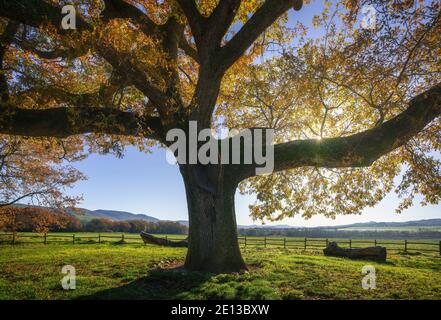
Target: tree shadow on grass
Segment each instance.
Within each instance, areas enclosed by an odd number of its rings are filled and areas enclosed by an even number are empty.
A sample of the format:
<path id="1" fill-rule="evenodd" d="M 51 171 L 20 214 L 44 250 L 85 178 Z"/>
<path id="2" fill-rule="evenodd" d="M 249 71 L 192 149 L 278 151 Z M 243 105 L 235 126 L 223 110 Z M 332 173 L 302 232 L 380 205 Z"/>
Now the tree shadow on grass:
<path id="1" fill-rule="evenodd" d="M 151 271 L 149 275 L 130 282 L 119 287 L 103 290 L 90 295 L 78 297 L 79 300 L 105 300 L 109 299 L 118 300 L 137 300 L 160 299 L 174 299 L 185 298 L 185 294 L 189 298 L 191 298 L 191 291 L 195 290 L 213 276 L 212 274 L 193 272 L 187 272 L 178 267 L 174 269 L 158 269 Z"/>

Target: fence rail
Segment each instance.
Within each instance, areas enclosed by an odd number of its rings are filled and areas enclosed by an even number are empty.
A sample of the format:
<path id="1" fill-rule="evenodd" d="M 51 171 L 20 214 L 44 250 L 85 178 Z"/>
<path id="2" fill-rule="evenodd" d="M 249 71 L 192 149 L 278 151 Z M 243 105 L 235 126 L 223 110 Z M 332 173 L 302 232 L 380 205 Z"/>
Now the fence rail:
<path id="1" fill-rule="evenodd" d="M 400 251 L 409 252 L 413 251 L 430 252 L 438 252 L 441 256 L 441 241 L 427 242 L 423 242 L 404 240 L 389 241 L 373 239 L 329 239 L 307 238 L 299 239 L 276 237 L 254 237 L 238 236 L 239 245 L 244 248 L 255 247 L 292 249 L 301 249 L 305 250 L 310 249 L 323 249 L 331 241 L 335 241 L 341 246 L 347 248 L 359 248 L 367 245 L 380 246 L 384 246 L 391 251 Z M 132 236 L 124 234 L 118 235 L 110 235 L 98 233 L 97 235 L 61 234 L 56 233 L 38 234 L 14 233 L 0 233 L 0 243 L 14 244 L 31 243 L 42 243 L 46 244 L 55 242 L 62 243 L 104 243 L 102 242 L 124 243 L 137 242 L 142 243 L 142 239 L 138 236 Z M 182 238 L 172 237 L 166 235 L 161 237 L 170 240 L 182 240 Z"/>

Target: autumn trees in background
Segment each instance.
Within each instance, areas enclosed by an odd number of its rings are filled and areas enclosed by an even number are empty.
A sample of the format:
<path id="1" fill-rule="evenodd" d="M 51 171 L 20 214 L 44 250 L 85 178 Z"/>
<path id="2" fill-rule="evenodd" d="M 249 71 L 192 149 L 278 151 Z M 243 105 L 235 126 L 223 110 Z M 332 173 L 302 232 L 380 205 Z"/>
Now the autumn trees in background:
<path id="1" fill-rule="evenodd" d="M 16 206 L 0 207 L 0 231 L 15 232 L 35 232 L 39 233 L 58 232 L 110 232 L 139 233 L 144 230 L 149 233 L 164 234 L 184 234 L 188 232 L 188 228 L 184 225 L 180 223 L 171 221 L 163 221 L 151 222 L 142 220 L 114 221 L 107 219 L 91 219 L 87 221 L 81 221 L 78 217 L 68 214 L 63 211 L 59 212 L 45 208 Z"/>
<path id="2" fill-rule="evenodd" d="M 185 234 L 188 232 L 188 228 L 184 225 L 177 222 L 169 221 L 160 221 L 152 222 L 141 220 L 113 221 L 106 219 L 93 219 L 89 221 L 82 223 L 78 231 L 91 232 L 116 232 L 135 233 L 139 233 L 142 231 L 155 234 Z"/>
<path id="3" fill-rule="evenodd" d="M 0 230 L 15 232 L 20 231 L 31 231 L 39 233 L 46 233 L 53 230 L 63 229 L 69 224 L 75 225 L 75 219 L 64 213 L 57 213 L 41 208 L 8 206 L 6 207 L 0 208 Z"/>

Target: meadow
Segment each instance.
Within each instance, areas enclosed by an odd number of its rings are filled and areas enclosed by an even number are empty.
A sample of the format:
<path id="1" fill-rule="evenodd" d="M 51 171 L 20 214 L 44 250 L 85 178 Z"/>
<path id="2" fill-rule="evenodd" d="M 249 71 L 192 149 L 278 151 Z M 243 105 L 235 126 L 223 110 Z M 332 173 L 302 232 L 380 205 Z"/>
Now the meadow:
<path id="1" fill-rule="evenodd" d="M 348 260 L 343 258 L 325 257 L 319 247 L 315 250 L 287 249 L 271 247 L 241 247 L 249 270 L 241 273 L 218 275 L 186 272 L 179 268 L 184 260 L 186 249 L 145 245 L 137 241 L 93 243 L 85 239 L 75 244 L 60 241 L 44 244 L 31 241 L 14 245 L 4 244 L 0 245 L 0 299 L 441 299 L 441 258 L 438 253 L 432 253 L 421 251 L 405 252 L 398 250 L 388 251 L 388 261 L 384 263 Z M 76 290 L 62 290 L 60 282 L 64 275 L 60 271 L 64 265 L 73 265 L 76 270 Z M 363 277 L 362 268 L 366 264 L 373 265 L 376 270 L 376 290 L 363 290 L 361 283 Z M 75 236 L 86 238 L 87 233 Z M 95 238 L 96 233 L 87 235 Z"/>
<path id="2" fill-rule="evenodd" d="M 287 237 L 273 236 L 269 237 L 253 236 L 238 236 L 239 245 L 243 248 L 271 248 L 319 250 L 324 248 L 329 240 L 338 242 L 339 246 L 346 248 L 357 248 L 380 245 L 385 247 L 390 251 L 428 252 L 435 253 L 441 253 L 441 241 L 424 239 L 420 240 L 371 239 L 321 238 L 306 238 L 306 245 L 304 237 Z M 64 232 L 58 232 L 48 233 L 46 237 L 42 233 L 20 232 L 16 233 L 14 239 L 11 233 L 0 232 L 0 244 L 10 244 L 13 242 L 17 244 L 53 243 L 76 244 L 111 243 L 129 244 L 144 243 L 138 234 L 129 233 L 107 232 L 98 233 L 88 232 L 78 232 L 74 233 Z M 182 240 L 188 236 L 184 234 L 158 234 L 155 236 L 173 240 Z"/>

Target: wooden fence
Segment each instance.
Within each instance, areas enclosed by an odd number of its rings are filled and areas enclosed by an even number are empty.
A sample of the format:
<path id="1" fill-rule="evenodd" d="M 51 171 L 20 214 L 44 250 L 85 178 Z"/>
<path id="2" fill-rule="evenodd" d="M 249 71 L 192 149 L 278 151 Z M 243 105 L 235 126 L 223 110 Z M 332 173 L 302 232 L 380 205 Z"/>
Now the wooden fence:
<path id="1" fill-rule="evenodd" d="M 390 250 L 409 252 L 413 251 L 424 252 L 438 252 L 441 256 L 441 240 L 432 242 L 401 240 L 394 240 L 358 239 L 328 239 L 306 238 L 301 239 L 289 238 L 268 237 L 258 238 L 243 236 L 245 237 L 239 237 L 239 243 L 243 248 L 252 247 L 274 248 L 295 249 L 301 249 L 305 250 L 310 249 L 324 249 L 330 241 L 334 241 L 338 243 L 339 246 L 346 248 L 359 248 L 371 246 L 383 246 Z"/>
<path id="2" fill-rule="evenodd" d="M 413 251 L 422 252 L 438 252 L 441 256 L 441 240 L 432 242 L 401 240 L 392 240 L 344 239 L 292 238 L 270 237 L 251 237 L 241 236 L 237 238 L 242 248 L 276 248 L 309 250 L 319 250 L 325 248 L 330 241 L 336 241 L 341 247 L 352 248 L 358 248 L 372 246 L 383 246 L 390 250 L 409 252 Z M 80 244 L 89 243 L 101 243 L 108 242 L 124 244 L 136 242 L 140 243 L 143 240 L 138 236 L 130 236 L 124 234 L 118 235 L 111 235 L 98 233 L 97 235 L 65 234 L 58 233 L 52 234 L 0 233 L 0 243 L 14 244 L 33 243 L 42 243 L 46 244 L 55 242 L 62 243 Z M 161 236 L 169 240 L 182 240 L 182 238 L 166 236 Z"/>
<path id="3" fill-rule="evenodd" d="M 15 233 L 4 233 L 0 235 L 0 243 L 8 243 L 13 245 L 18 244 L 41 243 L 47 244 L 56 242 L 59 243 L 69 243 L 73 244 L 84 243 L 102 243 L 107 242 L 122 243 L 126 243 L 134 241 L 137 242 L 142 242 L 142 240 L 139 236 L 137 237 L 133 236 L 131 237 L 124 234 L 118 235 L 104 235 L 100 234 L 94 235 L 65 234 L 56 233 L 54 234 L 47 233 L 45 234 L 37 234 Z"/>

